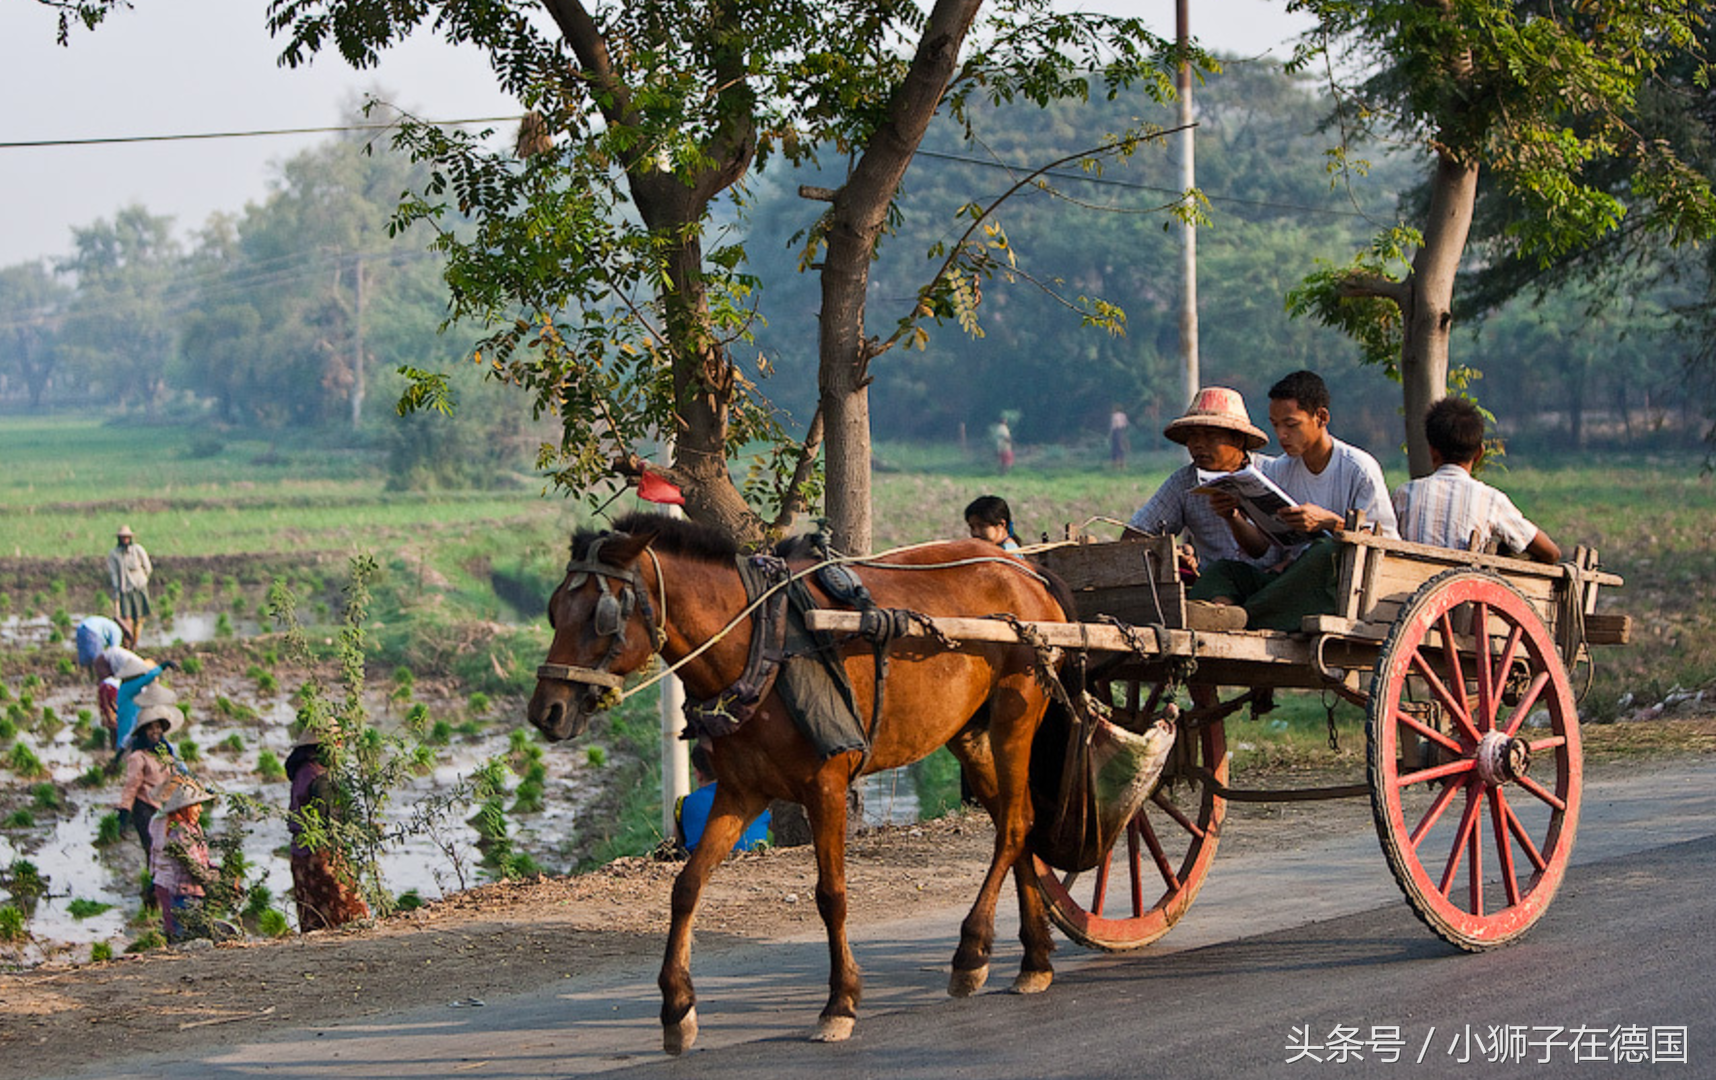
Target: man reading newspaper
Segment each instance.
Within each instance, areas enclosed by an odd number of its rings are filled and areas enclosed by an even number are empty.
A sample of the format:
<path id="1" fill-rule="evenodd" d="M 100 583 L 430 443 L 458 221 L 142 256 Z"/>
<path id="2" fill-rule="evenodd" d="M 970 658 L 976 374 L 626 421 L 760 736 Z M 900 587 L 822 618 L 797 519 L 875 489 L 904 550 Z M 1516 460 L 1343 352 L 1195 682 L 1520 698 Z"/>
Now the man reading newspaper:
<path id="1" fill-rule="evenodd" d="M 1208 493 L 1212 509 L 1224 517 L 1236 540 L 1251 555 L 1279 554 L 1267 567 L 1226 559 L 1211 565 L 1189 591 L 1188 624 L 1210 628 L 1232 627 L 1238 620 L 1214 609 L 1236 606 L 1245 612 L 1245 628 L 1297 631 L 1304 616 L 1334 611 L 1339 547 L 1333 536 L 1343 530 L 1347 511 L 1357 509 L 1387 537 L 1398 537 L 1395 516 L 1381 468 L 1371 455 L 1330 435 L 1330 397 L 1324 381 L 1312 371 L 1296 371 L 1270 389 L 1270 419 L 1284 456 L 1261 464 L 1259 471 L 1293 504 L 1274 508 L 1273 525 L 1267 532 L 1244 514 L 1240 496 L 1219 488 Z M 1252 502 L 1261 508 L 1262 494 Z"/>

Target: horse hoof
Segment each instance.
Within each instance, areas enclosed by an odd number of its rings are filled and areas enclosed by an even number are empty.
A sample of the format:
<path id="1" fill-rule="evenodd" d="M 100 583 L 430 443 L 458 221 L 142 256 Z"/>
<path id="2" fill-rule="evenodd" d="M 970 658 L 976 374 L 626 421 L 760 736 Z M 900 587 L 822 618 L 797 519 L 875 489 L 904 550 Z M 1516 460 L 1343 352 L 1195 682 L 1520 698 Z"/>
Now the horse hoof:
<path id="1" fill-rule="evenodd" d="M 1050 987 L 1053 977 L 1053 971 L 1021 971 L 1010 988 L 1010 992 L 1016 994 L 1031 994 L 1042 993 Z"/>
<path id="2" fill-rule="evenodd" d="M 846 1016 L 820 1017 L 816 1030 L 810 1037 L 811 1041 L 827 1043 L 847 1041 L 851 1036 L 855 1027 L 855 1018 Z"/>
<path id="3" fill-rule="evenodd" d="M 663 1049 L 668 1055 L 679 1056 L 694 1044 L 698 1034 L 698 1023 L 694 1005 L 677 1024 L 664 1025 L 663 1038 Z"/>
<path id="4" fill-rule="evenodd" d="M 953 971 L 950 978 L 948 992 L 951 997 L 967 997 L 981 990 L 987 981 L 989 965 L 985 964 L 977 968 L 965 971 L 957 970 Z"/>

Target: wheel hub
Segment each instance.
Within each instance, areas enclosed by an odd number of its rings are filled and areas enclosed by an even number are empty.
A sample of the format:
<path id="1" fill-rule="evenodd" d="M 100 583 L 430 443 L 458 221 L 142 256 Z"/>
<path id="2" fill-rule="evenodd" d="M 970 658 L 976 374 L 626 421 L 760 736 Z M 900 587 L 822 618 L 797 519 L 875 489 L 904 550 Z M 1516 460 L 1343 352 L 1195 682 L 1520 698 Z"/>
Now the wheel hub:
<path id="1" fill-rule="evenodd" d="M 1479 742 L 1476 752 L 1476 765 L 1479 776 L 1486 783 L 1493 786 L 1517 779 L 1527 773 L 1530 763 L 1530 747 L 1524 740 L 1510 737 L 1500 732 L 1492 731 L 1485 734 Z"/>

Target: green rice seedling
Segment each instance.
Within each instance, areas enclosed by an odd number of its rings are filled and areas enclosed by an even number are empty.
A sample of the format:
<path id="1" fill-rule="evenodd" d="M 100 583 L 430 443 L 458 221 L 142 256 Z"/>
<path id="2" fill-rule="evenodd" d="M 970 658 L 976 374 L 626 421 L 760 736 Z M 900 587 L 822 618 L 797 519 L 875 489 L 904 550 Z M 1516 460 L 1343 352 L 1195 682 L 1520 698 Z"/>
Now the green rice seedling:
<path id="1" fill-rule="evenodd" d="M 39 674 L 31 673 L 25 676 L 21 684 L 25 690 L 39 690 L 44 684 Z"/>
<path id="2" fill-rule="evenodd" d="M 462 722 L 453 729 L 459 734 L 466 737 L 475 737 L 481 734 L 483 725 L 480 721 L 473 719 Z"/>
<path id="3" fill-rule="evenodd" d="M 59 788 L 49 780 L 34 785 L 30 790 L 33 804 L 38 809 L 49 811 L 61 809 L 64 804 Z"/>
<path id="4" fill-rule="evenodd" d="M 63 578 L 55 578 L 50 581 L 49 586 L 50 593 L 57 598 L 64 598 L 67 594 L 67 581 Z"/>
<path id="5" fill-rule="evenodd" d="M 239 733 L 233 732 L 212 747 L 213 751 L 225 753 L 242 753 L 247 746 Z"/>
<path id="6" fill-rule="evenodd" d="M 87 731 L 80 743 L 84 751 L 93 753 L 107 750 L 110 736 L 106 728 L 94 726 Z"/>
<path id="7" fill-rule="evenodd" d="M 151 929 L 143 932 L 125 947 L 125 954 L 136 954 L 164 948 L 167 943 L 163 934 L 159 929 Z"/>
<path id="8" fill-rule="evenodd" d="M 593 768 L 600 768 L 606 765 L 607 755 L 605 748 L 598 746 L 589 746 L 586 751 L 586 763 Z"/>
<path id="9" fill-rule="evenodd" d="M 200 673 L 203 669 L 203 662 L 197 655 L 192 654 L 185 657 L 180 663 L 181 670 L 187 675 L 194 676 Z"/>
<path id="10" fill-rule="evenodd" d="M 216 639 L 226 640 L 231 639 L 234 633 L 233 626 L 227 613 L 223 611 L 218 615 L 214 631 Z"/>
<path id="11" fill-rule="evenodd" d="M 9 686 L 3 682 L 0 682 L 0 703 L 9 702 L 12 698 L 12 692 Z"/>
<path id="12" fill-rule="evenodd" d="M 10 593 L 0 593 L 0 612 L 5 612 L 10 610 L 14 604 Z"/>
<path id="13" fill-rule="evenodd" d="M 264 749 L 259 753 L 255 773 L 266 781 L 277 781 L 286 779 L 284 767 L 278 758 L 272 751 Z"/>
<path id="14" fill-rule="evenodd" d="M 79 788 L 92 789 L 104 786 L 107 781 L 107 776 L 102 764 L 92 764 L 79 776 L 75 782 Z M 106 750 L 105 741 L 100 749 Z"/>
<path id="15" fill-rule="evenodd" d="M 418 889 L 412 888 L 398 895 L 395 900 L 395 906 L 397 911 L 411 911 L 420 909 L 426 906 L 426 902 L 422 897 Z"/>
<path id="16" fill-rule="evenodd" d="M 0 740 L 5 740 L 13 738 L 17 732 L 17 726 L 15 721 L 10 714 L 4 716 L 0 716 Z"/>
<path id="17" fill-rule="evenodd" d="M 69 612 L 62 606 L 55 608 L 50 617 L 50 624 L 63 634 L 71 631 L 72 623 Z"/>
<path id="18" fill-rule="evenodd" d="M 13 772 L 23 779 L 35 779 L 47 777 L 47 771 L 40 760 L 27 744 L 17 741 L 5 757 L 5 764 Z"/>
<path id="19" fill-rule="evenodd" d="M 270 696 L 276 694 L 279 689 L 278 678 L 271 672 L 259 670 L 256 681 L 259 693 Z"/>
<path id="20" fill-rule="evenodd" d="M 96 942 L 91 944 L 90 957 L 90 963 L 98 963 L 111 961 L 114 956 L 113 947 L 110 942 Z"/>
<path id="21" fill-rule="evenodd" d="M 110 811 L 102 815 L 98 822 L 94 845 L 98 848 L 105 848 L 117 843 L 123 838 L 124 830 L 117 812 Z"/>
<path id="22" fill-rule="evenodd" d="M 65 727 L 65 723 L 52 707 L 45 707 L 36 726 L 37 731 L 45 740 L 52 740 Z"/>
<path id="23" fill-rule="evenodd" d="M 262 654 L 262 661 L 267 667 L 271 669 L 278 666 L 278 651 L 271 647 L 265 649 Z"/>
<path id="24" fill-rule="evenodd" d="M 510 811 L 516 814 L 541 812 L 544 808 L 544 789 L 542 784 L 526 781 L 519 784 L 514 793 L 514 802 Z"/>
<path id="25" fill-rule="evenodd" d="M 290 932 L 290 927 L 287 917 L 283 912 L 271 908 L 260 913 L 256 919 L 257 932 L 263 936 L 275 939 L 286 937 Z"/>
<path id="26" fill-rule="evenodd" d="M 10 904 L 0 906 L 0 941 L 19 943 L 29 940 L 29 936 L 26 925 L 27 920 L 23 911 Z"/>
<path id="27" fill-rule="evenodd" d="M 81 920 L 97 916 L 111 909 L 114 905 L 81 898 L 75 898 L 68 902 L 66 910 L 74 919 Z"/>
<path id="28" fill-rule="evenodd" d="M 487 712 L 491 705 L 491 700 L 488 694 L 481 691 L 476 691 L 471 694 L 468 700 L 468 706 L 473 715 L 481 715 Z"/>
<path id="29" fill-rule="evenodd" d="M 436 720 L 425 737 L 427 742 L 436 746 L 445 746 L 450 742 L 453 732 L 453 726 L 446 720 Z"/>
<path id="30" fill-rule="evenodd" d="M 187 764 L 198 764 L 202 759 L 201 749 L 194 740 L 187 737 L 179 740 L 176 745 L 177 752 L 181 760 Z"/>
<path id="31" fill-rule="evenodd" d="M 55 645 L 59 644 L 65 640 L 64 633 L 57 628 L 51 628 L 46 638 L 48 645 Z"/>
<path id="32" fill-rule="evenodd" d="M 63 655 L 58 658 L 56 665 L 58 674 L 63 677 L 69 677 L 73 675 L 77 669 L 72 657 Z"/>
<path id="33" fill-rule="evenodd" d="M 273 901 L 272 891 L 266 884 L 259 882 L 250 886 L 245 895 L 245 904 L 241 913 L 244 918 L 253 919 L 260 917 L 263 913 L 269 909 Z"/>
<path id="34" fill-rule="evenodd" d="M 77 725 L 81 727 L 86 727 L 93 722 L 94 718 L 92 711 L 86 708 L 80 708 L 77 713 Z"/>
<path id="35" fill-rule="evenodd" d="M 529 745 L 529 735 L 523 728 L 514 728 L 509 735 L 509 753 L 516 755 L 522 755 Z"/>
<path id="36" fill-rule="evenodd" d="M 248 606 L 246 598 L 241 594 L 233 597 L 230 604 L 231 609 L 234 614 L 242 614 L 247 610 Z"/>
<path id="37" fill-rule="evenodd" d="M 9 829 L 26 829 L 33 828 L 36 824 L 35 819 L 29 810 L 19 807 L 0 821 L 0 828 Z"/>
<path id="38" fill-rule="evenodd" d="M 425 704 L 418 702 L 411 705 L 403 719 L 409 731 L 422 735 L 429 726 L 430 715 L 428 708 Z"/>

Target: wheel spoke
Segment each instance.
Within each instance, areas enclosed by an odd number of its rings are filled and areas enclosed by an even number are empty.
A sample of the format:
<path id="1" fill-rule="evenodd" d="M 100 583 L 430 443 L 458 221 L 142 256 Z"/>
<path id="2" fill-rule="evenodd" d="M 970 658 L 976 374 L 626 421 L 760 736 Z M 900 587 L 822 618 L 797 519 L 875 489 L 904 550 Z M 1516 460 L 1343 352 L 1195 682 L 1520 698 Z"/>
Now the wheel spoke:
<path id="1" fill-rule="evenodd" d="M 1412 658 L 1412 666 L 1417 669 L 1430 687 L 1433 693 L 1455 718 L 1471 742 L 1475 744 L 1481 737 L 1472 722 L 1462 695 L 1456 698 L 1432 669 L 1421 651 L 1414 651 Z M 1463 688 L 1463 678 L 1455 683 Z M 1458 672 L 1456 660 L 1456 677 Z"/>
<path id="2" fill-rule="evenodd" d="M 1396 781 L 1396 788 L 1404 788 L 1415 784 L 1424 783 L 1469 772 L 1475 768 L 1475 762 L 1471 759 L 1461 759 L 1408 774 L 1400 775 Z"/>
<path id="3" fill-rule="evenodd" d="M 1112 852 L 1105 854 L 1098 866 L 1094 887 L 1093 901 L 1089 909 L 1092 915 L 1101 917 L 1104 909 L 1109 877 Z"/>
<path id="4" fill-rule="evenodd" d="M 1508 638 L 1495 670 L 1496 674 L 1494 684 L 1498 688 L 1506 686 L 1509 673 L 1524 635 L 1524 627 L 1518 623 L 1512 623 Z"/>
<path id="5" fill-rule="evenodd" d="M 1469 866 L 1469 910 L 1480 917 L 1483 913 L 1483 885 L 1482 830 L 1480 821 L 1484 799 L 1485 786 L 1475 784 L 1471 818 L 1471 826 L 1468 833 Z"/>
<path id="6" fill-rule="evenodd" d="M 1143 889 L 1141 861 L 1139 857 L 1139 829 L 1136 822 L 1129 822 L 1126 833 L 1132 905 L 1131 909 L 1134 917 L 1139 916 L 1145 911 Z"/>
<path id="7" fill-rule="evenodd" d="M 1417 719 L 1397 707 L 1394 711 L 1394 721 L 1413 730 L 1428 739 L 1442 746 L 1453 753 L 1464 756 L 1469 750 L 1452 737 Z"/>
<path id="8" fill-rule="evenodd" d="M 1441 635 L 1443 652 L 1450 676 L 1450 685 L 1462 690 L 1459 713 L 1469 719 L 1463 698 L 1463 692 L 1465 680 L 1458 653 L 1458 645 L 1452 624 L 1452 607 L 1441 614 L 1438 624 Z"/>
<path id="9" fill-rule="evenodd" d="M 1200 840 L 1205 838 L 1204 829 L 1185 815 L 1173 802 L 1169 797 L 1164 795 L 1159 788 L 1151 797 L 1153 803 L 1176 822 L 1189 834 L 1193 837 Z"/>
<path id="10" fill-rule="evenodd" d="M 1536 674 L 1518 703 L 1514 708 L 1506 734 L 1512 737 L 1530 713 L 1550 679 L 1550 674 L 1546 669 Z"/>
<path id="11" fill-rule="evenodd" d="M 1472 625 L 1475 677 L 1478 701 L 1478 716 L 1474 719 L 1480 731 L 1490 731 L 1495 729 L 1496 706 L 1493 670 L 1491 664 L 1488 623 L 1489 619 L 1489 605 L 1480 601 L 1472 604 Z"/>
<path id="12" fill-rule="evenodd" d="M 1142 837 L 1151 854 L 1166 887 L 1172 891 L 1180 886 L 1178 875 L 1167 856 L 1163 847 L 1148 819 L 1141 819 L 1141 830 Z"/>
<path id="13" fill-rule="evenodd" d="M 1449 899 L 1450 892 L 1468 842 L 1468 837 L 1474 826 L 1477 816 L 1479 800 L 1472 789 L 1473 785 L 1468 783 L 1466 790 L 1467 800 L 1462 816 L 1438 890 L 1444 899 Z"/>
<path id="14" fill-rule="evenodd" d="M 1560 747 L 1565 745 L 1567 741 L 1565 736 L 1555 735 L 1536 741 L 1528 742 L 1528 747 L 1534 755 L 1544 751 Z"/>
<path id="15" fill-rule="evenodd" d="M 1444 786 L 1409 837 L 1409 842 L 1415 851 L 1429 831 L 1435 824 L 1460 790 L 1460 785 L 1451 783 Z"/>
<path id="16" fill-rule="evenodd" d="M 1529 776 L 1521 776 L 1516 778 L 1516 782 L 1539 799 L 1559 811 L 1565 811 L 1566 803 L 1559 797 L 1542 786 Z"/>
<path id="17" fill-rule="evenodd" d="M 1501 805 L 1506 817 L 1509 828 L 1517 841 L 1525 851 L 1528 859 L 1540 873 L 1548 867 L 1547 861 L 1538 850 L 1534 842 L 1510 805 L 1503 801 Z"/>
<path id="18" fill-rule="evenodd" d="M 1498 787 L 1492 791 L 1490 804 L 1492 825 L 1500 869 L 1507 900 L 1507 906 L 1512 907 L 1522 900 L 1517 881 L 1512 849 L 1508 836 L 1510 811 L 1506 803 L 1504 788 Z"/>

